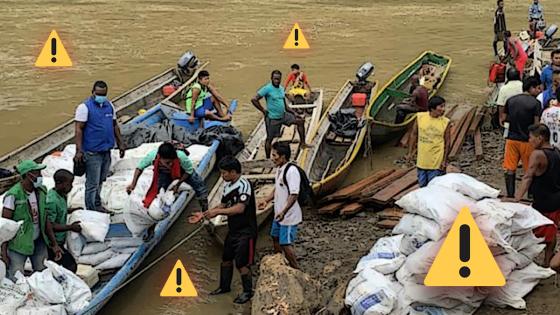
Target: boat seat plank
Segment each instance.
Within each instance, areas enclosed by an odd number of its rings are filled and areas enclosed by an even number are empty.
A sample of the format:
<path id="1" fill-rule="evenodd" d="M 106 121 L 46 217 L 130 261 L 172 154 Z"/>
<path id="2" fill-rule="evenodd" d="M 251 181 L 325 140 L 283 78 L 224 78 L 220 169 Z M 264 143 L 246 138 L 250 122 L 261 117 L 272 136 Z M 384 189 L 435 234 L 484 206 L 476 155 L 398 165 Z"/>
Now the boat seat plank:
<path id="1" fill-rule="evenodd" d="M 108 233 L 106 237 L 107 239 L 117 237 L 132 237 L 132 233 L 127 228 L 125 223 L 116 223 L 114 224 L 110 224 L 109 232 Z"/>
<path id="2" fill-rule="evenodd" d="M 275 174 L 250 174 L 248 175 L 243 175 L 244 178 L 248 180 L 274 180 L 275 178 Z"/>
<path id="3" fill-rule="evenodd" d="M 392 89 L 388 88 L 386 90 L 388 94 L 394 97 L 401 98 L 406 98 L 410 97 L 410 94 L 397 90 Z"/>

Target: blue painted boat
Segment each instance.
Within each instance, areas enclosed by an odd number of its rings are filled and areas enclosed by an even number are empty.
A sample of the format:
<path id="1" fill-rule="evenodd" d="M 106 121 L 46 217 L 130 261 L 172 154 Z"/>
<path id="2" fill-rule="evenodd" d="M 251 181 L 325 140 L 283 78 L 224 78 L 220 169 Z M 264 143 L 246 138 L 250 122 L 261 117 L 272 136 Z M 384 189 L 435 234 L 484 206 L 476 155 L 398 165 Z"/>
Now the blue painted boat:
<path id="1" fill-rule="evenodd" d="M 151 252 L 159 243 L 173 224 L 179 217 L 188 204 L 194 198 L 194 192 L 190 190 L 181 193 L 173 205 L 169 216 L 157 224 L 154 236 L 149 242 L 144 243 L 135 251 L 124 265 L 107 281 L 96 284 L 93 289 L 93 298 L 87 307 L 78 314 L 83 315 L 89 315 L 96 314 L 109 300 L 118 288 L 133 275 L 136 270 Z M 129 124 L 145 124 L 152 125 L 160 122 L 167 117 L 165 113 L 167 105 L 158 104 L 143 114 L 126 123 Z M 197 167 L 197 171 L 204 179 L 209 175 L 215 163 L 216 154 L 220 141 L 214 140 L 208 151 L 199 163 Z M 107 238 L 132 236 L 124 223 L 111 224 Z M 195 130 L 198 126 L 198 121 L 193 124 L 186 121 L 186 114 L 183 121 L 181 113 L 177 113 L 171 118 L 175 122 L 191 130 Z M 229 123 L 213 121 L 204 121 L 204 128 L 229 124 Z M 232 113 L 237 109 L 237 101 L 233 100 L 230 105 L 229 111 Z"/>

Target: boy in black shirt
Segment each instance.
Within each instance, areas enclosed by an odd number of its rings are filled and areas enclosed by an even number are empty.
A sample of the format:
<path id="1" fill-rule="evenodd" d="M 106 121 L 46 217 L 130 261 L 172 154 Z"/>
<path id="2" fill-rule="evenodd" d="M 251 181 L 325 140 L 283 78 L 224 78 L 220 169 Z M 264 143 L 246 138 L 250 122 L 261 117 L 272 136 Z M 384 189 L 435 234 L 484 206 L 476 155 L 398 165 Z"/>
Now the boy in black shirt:
<path id="1" fill-rule="evenodd" d="M 253 295 L 251 271 L 249 267 L 253 264 L 255 244 L 257 234 L 256 207 L 254 192 L 250 182 L 241 176 L 241 164 L 237 159 L 231 156 L 226 156 L 219 163 L 220 174 L 225 182 L 221 203 L 218 207 L 209 210 L 204 212 L 204 216 L 209 219 L 219 215 L 228 215 L 228 234 L 224 242 L 224 249 L 222 259 L 220 279 L 220 287 L 209 294 L 214 295 L 226 293 L 231 291 L 230 286 L 233 274 L 233 261 L 240 274 L 243 287 L 243 293 L 234 300 L 235 303 L 242 304 L 248 302 Z"/>

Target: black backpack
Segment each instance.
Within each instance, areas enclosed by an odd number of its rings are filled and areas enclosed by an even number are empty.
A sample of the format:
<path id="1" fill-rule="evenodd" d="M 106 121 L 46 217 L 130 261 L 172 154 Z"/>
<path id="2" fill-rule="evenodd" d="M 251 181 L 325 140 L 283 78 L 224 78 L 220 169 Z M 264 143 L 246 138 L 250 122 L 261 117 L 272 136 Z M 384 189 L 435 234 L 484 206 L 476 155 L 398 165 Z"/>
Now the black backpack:
<path id="1" fill-rule="evenodd" d="M 308 177 L 304 170 L 297 165 L 293 163 L 289 162 L 287 166 L 285 167 L 283 175 L 283 181 L 289 192 L 289 188 L 287 180 L 287 172 L 290 167 L 295 167 L 298 171 L 300 175 L 300 187 L 298 197 L 298 202 L 300 206 L 313 206 L 315 203 L 315 195 L 311 184 Z"/>

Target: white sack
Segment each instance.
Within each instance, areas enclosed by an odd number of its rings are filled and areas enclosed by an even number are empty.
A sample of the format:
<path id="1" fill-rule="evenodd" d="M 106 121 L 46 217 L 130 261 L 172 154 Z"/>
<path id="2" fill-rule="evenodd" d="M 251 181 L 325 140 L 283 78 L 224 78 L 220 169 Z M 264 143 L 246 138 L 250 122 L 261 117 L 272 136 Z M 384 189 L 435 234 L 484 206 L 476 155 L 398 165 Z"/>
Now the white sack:
<path id="1" fill-rule="evenodd" d="M 76 259 L 80 256 L 86 242 L 85 237 L 84 238 L 81 234 L 74 232 L 69 232 L 67 235 L 66 243 L 66 247 L 73 257 Z"/>
<path id="2" fill-rule="evenodd" d="M 440 226 L 436 221 L 429 219 L 420 215 L 412 214 L 407 213 L 401 218 L 399 222 L 394 228 L 392 232 L 394 234 L 405 234 L 422 238 L 426 238 L 431 240 L 436 241 L 440 240 L 445 235 L 447 231 L 445 227 Z"/>
<path id="3" fill-rule="evenodd" d="M 550 268 L 543 268 L 533 263 L 532 263 L 525 268 L 520 270 L 516 270 L 511 273 L 507 281 L 505 286 L 501 287 L 483 288 L 488 289 L 489 295 L 485 302 L 487 304 L 500 307 L 505 307 L 509 306 L 518 309 L 526 309 L 526 304 L 523 297 L 533 290 L 533 288 L 540 282 L 538 281 L 548 278 L 556 273 Z"/>
<path id="4" fill-rule="evenodd" d="M 80 221 L 80 225 L 82 229 L 81 234 L 85 237 L 87 241 L 92 242 L 103 242 L 109 230 L 110 220 L 110 215 L 108 214 L 95 211 L 85 210 L 78 210 L 71 213 L 68 219 L 68 224 L 72 224 L 73 222 Z"/>
<path id="5" fill-rule="evenodd" d="M 354 272 L 354 273 L 358 273 L 367 268 L 373 269 L 384 274 L 388 274 L 396 272 L 404 262 L 406 258 L 399 250 L 403 237 L 403 235 L 399 235 L 395 236 L 379 238 L 368 254 L 360 259 Z"/>
<path id="6" fill-rule="evenodd" d="M 414 235 L 404 235 L 399 248 L 399 251 L 406 256 L 410 255 L 416 251 L 429 241 L 429 239 L 425 237 Z"/>
<path id="7" fill-rule="evenodd" d="M 17 222 L 13 220 L 0 217 L 0 244 L 7 242 L 14 238 L 19 229 L 23 223 L 23 221 L 19 221 Z"/>
<path id="8" fill-rule="evenodd" d="M 75 274 L 61 266 L 51 261 L 46 261 L 45 264 L 61 285 L 66 299 L 65 308 L 69 314 L 74 314 L 87 307 L 92 298 L 91 290 L 87 284 Z"/>
<path id="9" fill-rule="evenodd" d="M 147 209 L 143 205 L 142 198 L 137 196 L 131 196 L 129 199 L 129 203 L 127 208 L 124 213 L 124 218 L 126 226 L 133 236 L 139 236 L 143 234 L 145 230 L 157 222 L 148 213 Z"/>
<path id="10" fill-rule="evenodd" d="M 59 304 L 57 305 L 26 305 L 17 309 L 16 315 L 65 315 L 67 314 L 63 305 Z"/>
<path id="11" fill-rule="evenodd" d="M 111 170 L 115 173 L 126 171 L 135 170 L 141 160 L 144 159 L 147 154 L 154 150 L 157 150 L 162 143 L 163 142 L 157 142 L 155 143 L 145 143 L 136 148 L 131 149 L 126 151 L 125 157 L 122 159 L 118 158 L 113 160 L 113 162 L 111 166 Z M 117 151 L 116 149 L 112 151 Z"/>
<path id="12" fill-rule="evenodd" d="M 26 300 L 29 293 L 29 288 L 27 284 L 24 286 L 18 286 L 9 280 L 5 279 L 0 282 L 0 315 L 12 315 L 16 313 L 16 309 L 24 304 Z"/>
<path id="13" fill-rule="evenodd" d="M 0 260 L 0 284 L 3 281 L 6 275 L 6 266 L 4 262 L 5 261 Z"/>
<path id="14" fill-rule="evenodd" d="M 504 207 L 510 207 L 515 210 L 515 214 L 513 218 L 512 229 L 512 235 L 517 235 L 526 233 L 531 231 L 536 228 L 541 226 L 553 224 L 552 221 L 530 206 L 519 203 L 504 203 Z"/>
<path id="15" fill-rule="evenodd" d="M 111 249 L 107 249 L 107 250 L 95 254 L 87 255 L 83 255 L 79 256 L 78 261 L 79 264 L 83 264 L 88 265 L 95 266 L 102 263 L 107 260 L 111 258 L 114 254 L 114 253 Z"/>
<path id="16" fill-rule="evenodd" d="M 62 304 L 66 302 L 65 294 L 62 287 L 55 279 L 51 270 L 50 269 L 46 269 L 40 272 L 34 272 L 27 280 L 28 283 L 34 295 L 38 297 L 48 303 L 53 304 Z"/>
<path id="17" fill-rule="evenodd" d="M 116 238 L 111 238 L 109 242 L 112 249 L 115 250 L 120 248 L 137 247 L 143 244 L 144 243 L 142 239 L 141 238 L 133 237 L 114 237 Z"/>
<path id="18" fill-rule="evenodd" d="M 41 163 L 47 167 L 41 171 L 44 177 L 53 177 L 55 172 L 60 169 L 64 169 L 73 172 L 73 165 L 74 167 L 73 157 L 68 157 L 62 154 L 59 156 L 49 155 L 44 158 Z"/>
<path id="19" fill-rule="evenodd" d="M 464 207 L 468 207 L 474 217 L 478 212 L 475 202 L 471 199 L 459 193 L 447 188 L 438 186 L 432 186 L 430 187 L 424 187 L 413 191 L 407 194 L 397 201 L 396 204 L 408 212 L 420 215 L 438 222 L 443 228 L 447 229 L 451 226 L 459 212 Z"/>
<path id="20" fill-rule="evenodd" d="M 434 186 L 438 186 L 447 188 L 460 193 L 476 200 L 479 200 L 485 198 L 497 198 L 500 192 L 500 191 L 489 186 L 468 175 L 461 173 L 450 173 L 445 175 L 434 178 L 428 185 L 428 187 Z"/>
<path id="21" fill-rule="evenodd" d="M 95 266 L 95 269 L 99 270 L 114 269 L 122 267 L 126 262 L 131 255 L 132 254 L 119 254 L 115 256 L 114 256 L 108 260 L 100 264 Z"/>
<path id="22" fill-rule="evenodd" d="M 81 252 L 81 255 L 89 255 L 94 254 L 105 251 L 110 247 L 107 243 L 97 242 L 93 242 L 95 243 L 89 243 L 84 246 Z"/>
<path id="23" fill-rule="evenodd" d="M 397 296 L 393 290 L 393 286 L 387 277 L 372 269 L 365 269 L 349 282 L 346 292 L 345 304 L 351 307 L 352 315 L 374 315 L 389 314 L 392 310 L 396 303 Z"/>

